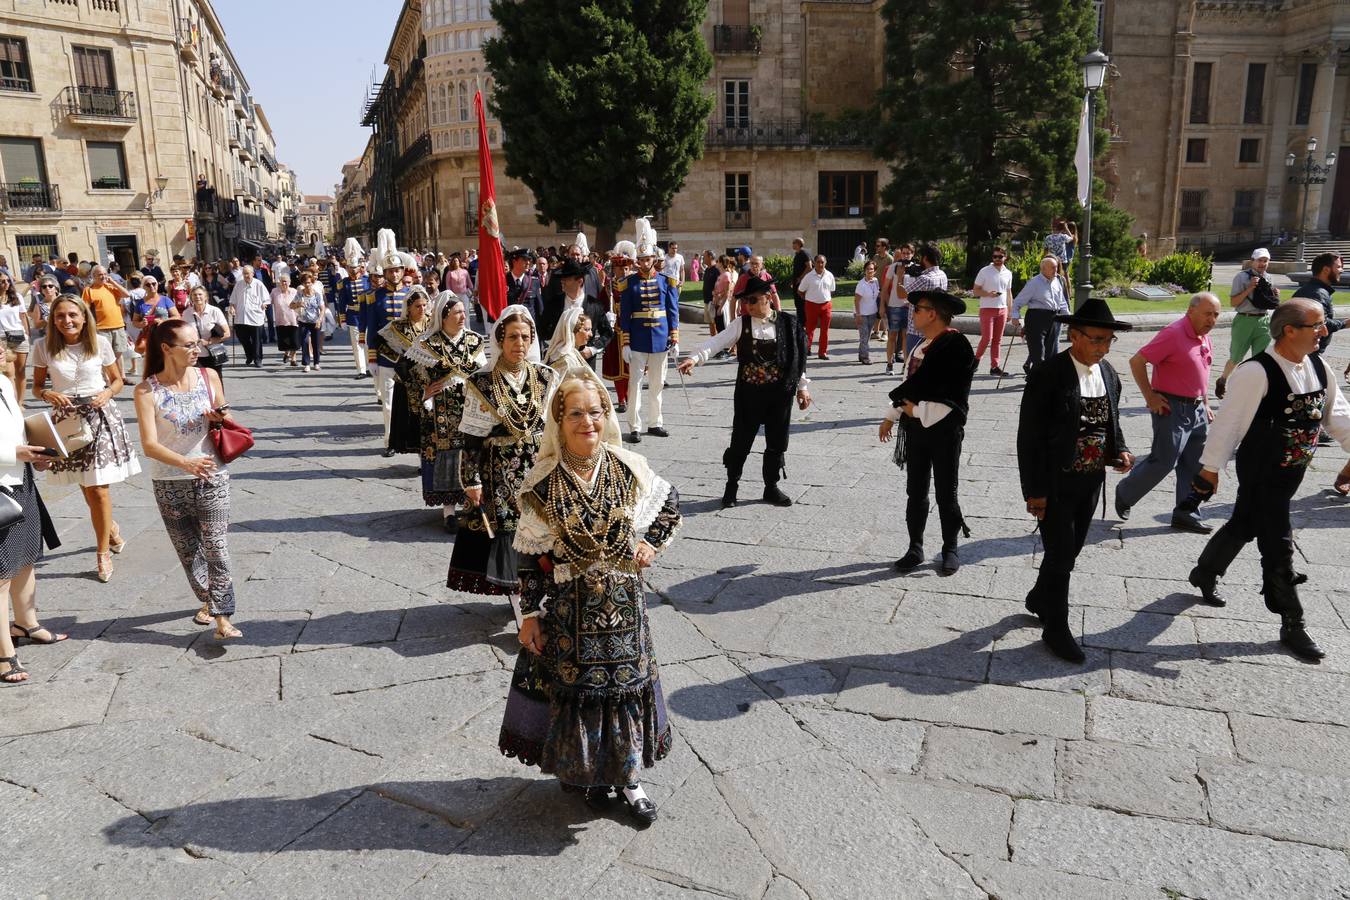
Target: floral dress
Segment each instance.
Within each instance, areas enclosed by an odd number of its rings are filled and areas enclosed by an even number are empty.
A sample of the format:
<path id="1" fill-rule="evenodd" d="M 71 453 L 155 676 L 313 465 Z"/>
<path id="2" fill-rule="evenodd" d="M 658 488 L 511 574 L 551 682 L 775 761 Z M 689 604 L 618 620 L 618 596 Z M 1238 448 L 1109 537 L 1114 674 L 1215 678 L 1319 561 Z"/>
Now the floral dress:
<path id="1" fill-rule="evenodd" d="M 637 784 L 640 771 L 669 754 L 671 735 L 649 628 L 643 580 L 632 556 L 640 537 L 659 552 L 669 545 L 681 523 L 676 489 L 655 475 L 637 455 L 608 448 L 589 485 L 560 465 L 521 496 L 522 515 L 518 537 L 523 615 L 539 615 L 546 648 L 538 658 L 525 649 L 518 656 L 499 740 L 500 751 L 578 788 Z"/>
<path id="2" fill-rule="evenodd" d="M 466 486 L 482 484 L 482 505 L 461 512 L 447 579 L 448 588 L 477 594 L 494 595 L 516 594 L 518 587 L 517 556 L 513 545 L 519 514 L 517 494 L 538 453 L 547 402 L 560 378 L 553 369 L 541 363 L 527 362 L 516 380 L 503 369 L 476 372 L 465 382 L 465 401 L 460 427 L 464 443 L 460 464 L 462 483 Z"/>
<path id="3" fill-rule="evenodd" d="M 452 378 L 453 382 L 424 403 L 421 417 L 421 478 L 424 503 L 428 506 L 443 506 L 459 502 L 463 499 L 460 471 L 460 459 L 464 441 L 459 429 L 463 413 L 465 394 L 464 380 L 480 365 L 484 338 L 465 328 L 457 337 L 451 338 L 439 330 L 416 342 L 400 362 L 399 371 L 406 384 L 412 399 L 420 400 L 430 384 Z"/>

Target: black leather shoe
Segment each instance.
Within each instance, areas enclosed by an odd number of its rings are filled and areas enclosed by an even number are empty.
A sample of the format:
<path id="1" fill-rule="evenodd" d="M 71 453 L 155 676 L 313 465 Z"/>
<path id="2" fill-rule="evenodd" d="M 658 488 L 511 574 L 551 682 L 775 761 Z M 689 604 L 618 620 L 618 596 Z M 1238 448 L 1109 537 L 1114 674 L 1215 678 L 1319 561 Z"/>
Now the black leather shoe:
<path id="1" fill-rule="evenodd" d="M 895 569 L 900 572 L 905 573 L 912 571 L 924 563 L 925 559 L 924 552 L 922 546 L 912 544 L 904 555 L 894 563 Z"/>
<path id="2" fill-rule="evenodd" d="M 1080 664 L 1086 661 L 1086 657 L 1067 625 L 1059 625 L 1051 627 L 1047 627 L 1043 630 L 1041 639 L 1055 656 L 1066 661 Z"/>
<path id="3" fill-rule="evenodd" d="M 384 458 L 391 458 L 395 456 L 395 450 L 392 448 L 387 448 L 381 452 L 381 456 Z"/>
<path id="4" fill-rule="evenodd" d="M 1227 379 L 1224 377 L 1220 377 L 1217 381 L 1215 387 L 1215 394 L 1216 398 L 1222 400 L 1226 393 L 1226 387 Z"/>
<path id="5" fill-rule="evenodd" d="M 449 516 L 443 517 L 443 527 L 446 532 L 450 534 L 454 534 L 457 533 L 458 525 L 457 515 L 451 515 Z"/>
<path id="6" fill-rule="evenodd" d="M 1302 621 L 1286 621 L 1281 627 L 1279 641 L 1297 657 L 1306 661 L 1313 662 L 1319 661 L 1326 655 L 1324 650 L 1316 643 L 1306 631 Z"/>
<path id="7" fill-rule="evenodd" d="M 1188 580 L 1190 584 L 1200 590 L 1202 599 L 1207 605 L 1218 607 L 1226 607 L 1226 602 L 1217 591 L 1217 578 L 1201 571 L 1198 567 L 1191 570 Z"/>
<path id="8" fill-rule="evenodd" d="M 659 426 L 648 428 L 646 432 L 649 435 L 662 438 L 669 437 L 669 432 L 663 427 Z"/>
<path id="9" fill-rule="evenodd" d="M 358 373 L 354 376 L 354 380 L 358 380 L 362 379 L 367 376 L 362 373 Z"/>
<path id="10" fill-rule="evenodd" d="M 942 551 L 938 571 L 940 576 L 950 576 L 955 574 L 961 566 L 958 552 L 954 549 Z"/>
<path id="11" fill-rule="evenodd" d="M 1133 507 L 1121 504 L 1118 495 L 1114 503 L 1114 507 L 1117 517 L 1123 521 L 1128 521 Z"/>
<path id="12" fill-rule="evenodd" d="M 645 829 L 655 822 L 657 818 L 657 809 L 654 803 L 649 799 L 644 797 L 635 802 L 629 802 L 625 796 L 625 804 L 629 814 L 639 828 Z"/>
<path id="13" fill-rule="evenodd" d="M 764 501 L 776 506 L 783 507 L 788 507 L 792 505 L 793 501 L 775 485 L 765 488 L 763 496 Z"/>
<path id="14" fill-rule="evenodd" d="M 1199 534 L 1208 534 L 1213 531 L 1213 527 L 1200 521 L 1180 516 L 1173 515 L 1170 524 L 1173 529 Z"/>
<path id="15" fill-rule="evenodd" d="M 587 806 L 596 811 L 604 811 L 608 809 L 612 799 L 611 788 L 607 787 L 594 787 L 588 788 L 584 791 L 584 800 Z"/>
<path id="16" fill-rule="evenodd" d="M 627 404 L 624 402 L 620 402 L 615 405 L 615 413 L 620 414 L 626 413 L 627 409 Z"/>
<path id="17" fill-rule="evenodd" d="M 363 373 L 362 377 L 372 379 L 374 378 L 373 372 L 368 371 Z"/>
<path id="18" fill-rule="evenodd" d="M 1034 592 L 1029 592 L 1024 600 L 1024 607 L 1030 614 L 1039 618 L 1041 615 L 1038 603 L 1036 601 Z"/>
<path id="19" fill-rule="evenodd" d="M 641 436 L 639 432 L 635 431 L 631 431 L 622 439 L 626 442 L 636 444 L 641 442 Z"/>

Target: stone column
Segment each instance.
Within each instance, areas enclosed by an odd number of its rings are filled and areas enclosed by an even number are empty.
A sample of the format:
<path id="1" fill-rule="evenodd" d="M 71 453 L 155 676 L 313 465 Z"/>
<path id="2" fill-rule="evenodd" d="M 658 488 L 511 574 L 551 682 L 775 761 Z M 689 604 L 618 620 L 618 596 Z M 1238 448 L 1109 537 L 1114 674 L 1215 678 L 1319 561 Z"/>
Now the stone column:
<path id="1" fill-rule="evenodd" d="M 1285 164 L 1289 143 L 1290 125 L 1296 100 L 1298 60 L 1287 58 L 1277 62 L 1274 89 L 1271 99 L 1271 123 L 1266 146 L 1267 172 L 1261 223 L 1262 232 L 1277 232 L 1290 221 L 1284 217 L 1283 199 L 1287 190 L 1296 190 L 1301 195 L 1301 187 L 1288 182 L 1290 171 Z"/>
<path id="2" fill-rule="evenodd" d="M 1318 138 L 1318 147 L 1313 158 L 1319 165 L 1325 160 L 1327 153 L 1337 151 L 1340 143 L 1340 117 L 1333 118 L 1333 99 L 1336 89 L 1339 48 L 1334 45 L 1318 48 L 1318 69 L 1307 134 Z M 1309 190 L 1306 217 L 1309 236 L 1325 232 L 1333 183 L 1330 179 L 1327 184 L 1322 186 L 1315 185 Z M 1299 164 L 1306 153 L 1306 145 L 1299 153 Z M 1329 200 L 1326 205 L 1327 213 L 1323 212 L 1323 195 Z"/>
<path id="3" fill-rule="evenodd" d="M 1342 142 L 1343 125 L 1350 116 L 1350 66 L 1336 64 L 1338 55 L 1334 49 L 1330 65 L 1319 69 L 1319 80 L 1325 77 L 1331 83 L 1329 107 L 1326 114 L 1327 126 L 1324 137 L 1319 137 L 1319 147 L 1318 158 L 1324 161 L 1328 152 L 1340 153 Z M 1315 190 L 1310 199 L 1310 230 L 1320 235 L 1328 235 L 1336 178 L 1336 169 L 1350 162 L 1346 159 L 1338 159 L 1337 163 L 1328 174 L 1328 182 Z M 1317 205 L 1315 219 L 1312 210 L 1315 198 Z"/>

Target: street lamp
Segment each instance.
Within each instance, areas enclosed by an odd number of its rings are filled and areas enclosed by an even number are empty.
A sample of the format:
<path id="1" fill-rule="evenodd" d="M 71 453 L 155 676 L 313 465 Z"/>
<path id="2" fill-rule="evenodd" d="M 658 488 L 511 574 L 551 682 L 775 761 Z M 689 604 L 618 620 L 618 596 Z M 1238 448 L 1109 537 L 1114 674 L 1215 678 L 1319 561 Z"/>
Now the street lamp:
<path id="1" fill-rule="evenodd" d="M 1307 141 L 1304 162 L 1301 167 L 1295 168 L 1297 158 L 1295 152 L 1290 152 L 1285 159 L 1285 164 L 1292 172 L 1289 178 L 1289 184 L 1302 184 L 1303 192 L 1300 220 L 1299 262 L 1304 263 L 1307 232 L 1307 209 L 1311 185 L 1323 185 L 1329 180 L 1330 170 L 1336 164 L 1337 156 L 1335 152 L 1328 152 L 1323 165 L 1313 161 L 1318 144 L 1318 137 L 1310 136 Z"/>
<path id="2" fill-rule="evenodd" d="M 156 190 L 148 194 L 145 203 L 145 210 L 150 210 L 153 204 L 162 199 L 169 180 L 166 176 L 158 175 L 155 180 Z"/>
<path id="3" fill-rule="evenodd" d="M 1095 141 L 1096 99 L 1097 92 L 1103 87 L 1111 59 L 1099 48 L 1082 57 L 1081 64 L 1088 105 L 1087 130 L 1088 152 L 1087 156 L 1088 174 L 1088 189 L 1083 221 L 1082 250 L 1079 257 L 1080 279 L 1075 291 L 1075 309 L 1085 301 L 1094 289 L 1091 283 L 1091 225 L 1094 145 Z"/>

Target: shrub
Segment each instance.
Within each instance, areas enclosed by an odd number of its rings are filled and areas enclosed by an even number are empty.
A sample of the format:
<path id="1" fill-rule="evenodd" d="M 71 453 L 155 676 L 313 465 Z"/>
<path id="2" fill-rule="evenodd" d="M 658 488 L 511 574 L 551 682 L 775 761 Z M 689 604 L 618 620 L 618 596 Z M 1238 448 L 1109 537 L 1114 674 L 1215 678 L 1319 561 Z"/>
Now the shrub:
<path id="1" fill-rule="evenodd" d="M 1193 251 L 1173 253 L 1154 261 L 1147 266 L 1147 270 L 1142 280 L 1154 284 L 1177 285 L 1184 291 L 1193 293 L 1207 289 L 1212 279 L 1212 267 L 1210 258 Z"/>
<path id="2" fill-rule="evenodd" d="M 765 255 L 764 260 L 765 266 L 780 287 L 785 284 L 790 284 L 792 279 L 792 257 L 785 255 Z"/>
<path id="3" fill-rule="evenodd" d="M 1005 263 L 1013 274 L 1013 292 L 1015 296 L 1021 289 L 1027 281 L 1039 274 L 1039 266 L 1044 254 L 1041 248 L 1041 241 L 1039 236 L 1034 236 L 1024 243 L 1022 249 L 1017 251 L 1010 251 L 1009 256 Z"/>
<path id="4" fill-rule="evenodd" d="M 853 280 L 861 280 L 865 266 L 868 261 L 866 258 L 858 260 L 850 261 L 846 268 L 846 277 Z"/>
<path id="5" fill-rule="evenodd" d="M 964 245 L 952 242 L 942 241 L 937 245 L 942 257 L 942 269 L 951 277 L 962 279 L 966 278 L 967 250 Z"/>

